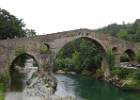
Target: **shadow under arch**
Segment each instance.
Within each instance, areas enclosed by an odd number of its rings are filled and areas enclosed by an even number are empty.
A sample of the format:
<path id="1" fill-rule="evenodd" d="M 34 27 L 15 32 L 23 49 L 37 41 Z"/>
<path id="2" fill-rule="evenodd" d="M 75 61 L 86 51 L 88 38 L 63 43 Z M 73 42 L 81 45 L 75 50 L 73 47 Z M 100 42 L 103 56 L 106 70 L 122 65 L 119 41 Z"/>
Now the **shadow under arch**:
<path id="1" fill-rule="evenodd" d="M 123 52 L 126 53 L 128 56 L 130 61 L 134 61 L 136 59 L 136 55 L 134 51 L 132 49 L 128 49 Z"/>
<path id="2" fill-rule="evenodd" d="M 127 49 L 121 54 L 120 58 L 120 62 L 128 62 L 132 63 L 136 60 L 136 56 L 135 52 L 131 49 Z"/>
<path id="3" fill-rule="evenodd" d="M 21 54 L 16 57 L 15 57 L 10 66 L 9 71 L 10 77 L 10 81 L 9 86 L 11 91 L 22 91 L 24 86 L 24 82 L 23 81 L 25 78 L 26 73 L 22 72 L 24 69 L 25 65 L 24 65 L 27 59 L 33 59 L 33 67 L 40 67 L 39 66 L 39 65 L 37 61 L 33 55 L 27 53 L 23 53 Z M 38 72 L 38 68 L 37 69 Z M 22 61 L 24 62 L 21 62 Z"/>
<path id="4" fill-rule="evenodd" d="M 44 43 L 45 47 L 46 45 L 49 51 L 50 48 L 50 45 L 48 43 Z"/>

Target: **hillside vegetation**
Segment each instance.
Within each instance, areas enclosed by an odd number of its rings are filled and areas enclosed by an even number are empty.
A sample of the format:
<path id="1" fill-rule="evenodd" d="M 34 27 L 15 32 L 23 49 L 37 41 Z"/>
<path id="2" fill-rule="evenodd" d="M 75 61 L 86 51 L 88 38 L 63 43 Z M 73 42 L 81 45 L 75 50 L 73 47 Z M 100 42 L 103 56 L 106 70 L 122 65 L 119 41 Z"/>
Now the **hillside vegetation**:
<path id="1" fill-rule="evenodd" d="M 101 33 L 101 32 L 107 34 L 109 34 L 116 37 L 127 40 L 135 42 L 140 42 L 140 19 L 136 19 L 134 23 L 130 23 L 126 24 L 123 22 L 123 24 L 120 24 L 114 23 L 104 27 L 103 28 L 95 29 L 95 31 Z"/>

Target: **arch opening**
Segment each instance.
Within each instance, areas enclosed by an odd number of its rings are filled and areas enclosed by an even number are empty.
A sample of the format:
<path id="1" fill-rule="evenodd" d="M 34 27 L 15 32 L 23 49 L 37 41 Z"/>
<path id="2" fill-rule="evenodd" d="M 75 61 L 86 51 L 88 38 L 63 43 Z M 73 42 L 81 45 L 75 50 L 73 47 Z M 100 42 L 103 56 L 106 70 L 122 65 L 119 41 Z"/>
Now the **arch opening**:
<path id="1" fill-rule="evenodd" d="M 44 44 L 40 46 L 40 52 L 41 54 L 45 54 L 48 53 L 48 52 L 50 48 L 50 46 L 46 43 L 44 43 Z"/>
<path id="2" fill-rule="evenodd" d="M 118 47 L 113 47 L 112 50 L 114 54 L 118 54 L 119 50 Z"/>
<path id="3" fill-rule="evenodd" d="M 136 56 L 134 51 L 130 49 L 125 50 L 124 52 L 120 57 L 120 62 L 127 62 L 131 63 L 135 60 Z"/>
<path id="4" fill-rule="evenodd" d="M 25 53 L 23 54 L 22 54 L 16 57 L 12 62 L 9 69 L 10 77 L 10 90 L 13 91 L 21 91 L 23 90 L 25 85 L 28 79 L 31 78 L 31 74 L 32 74 L 37 71 L 38 71 L 38 67 L 39 67 L 37 62 L 35 58 L 35 57 L 32 56 L 32 55 Z"/>
<path id="5" fill-rule="evenodd" d="M 79 71 L 83 70 L 92 71 L 95 73 L 98 68 L 101 68 L 102 64 L 102 58 L 106 56 L 106 52 L 103 46 L 97 41 L 91 38 L 85 37 L 80 37 L 80 38 L 73 40 L 65 44 L 59 51 L 56 56 L 54 63 L 55 63 L 55 66 L 54 71 L 59 70 L 59 68 L 56 67 L 61 67 L 60 69 L 74 71 Z"/>
<path id="6" fill-rule="evenodd" d="M 136 60 L 135 59 L 136 56 L 134 51 L 130 49 L 128 49 L 124 52 L 127 53 L 128 56 L 130 61 Z"/>

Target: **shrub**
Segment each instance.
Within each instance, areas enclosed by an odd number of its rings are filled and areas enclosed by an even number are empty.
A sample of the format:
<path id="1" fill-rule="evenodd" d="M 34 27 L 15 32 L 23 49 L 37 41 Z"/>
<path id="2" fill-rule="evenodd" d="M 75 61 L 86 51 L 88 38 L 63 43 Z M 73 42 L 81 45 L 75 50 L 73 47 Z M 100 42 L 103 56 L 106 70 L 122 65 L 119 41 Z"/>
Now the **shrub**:
<path id="1" fill-rule="evenodd" d="M 133 77 L 138 80 L 140 80 L 140 70 L 138 70 L 133 73 Z"/>
<path id="2" fill-rule="evenodd" d="M 119 75 L 117 76 L 121 79 L 129 77 L 132 77 L 134 72 L 136 71 L 136 69 L 132 69 L 122 68 L 113 68 L 112 71 L 112 75 Z"/>

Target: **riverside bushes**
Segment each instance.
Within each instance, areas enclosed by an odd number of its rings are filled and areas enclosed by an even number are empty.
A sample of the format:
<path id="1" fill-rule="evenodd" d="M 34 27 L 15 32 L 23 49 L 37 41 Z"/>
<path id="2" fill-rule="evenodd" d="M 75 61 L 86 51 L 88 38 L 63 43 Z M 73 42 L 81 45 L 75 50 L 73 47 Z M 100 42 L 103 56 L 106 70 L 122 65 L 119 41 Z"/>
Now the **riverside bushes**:
<path id="1" fill-rule="evenodd" d="M 132 77 L 133 75 L 137 70 L 135 69 L 123 68 L 117 67 L 113 67 L 111 71 L 112 71 L 112 74 L 113 76 L 116 75 L 119 77 L 117 78 L 123 79 L 128 77 Z"/>
<path id="2" fill-rule="evenodd" d="M 138 80 L 140 80 L 140 70 L 138 70 L 133 73 L 133 77 Z"/>
<path id="3" fill-rule="evenodd" d="M 120 87 L 122 87 L 122 89 L 140 89 L 140 69 L 136 69 L 124 68 L 114 67 L 112 70 L 112 74 L 113 76 L 111 77 L 117 76 L 119 78 L 121 85 Z"/>

